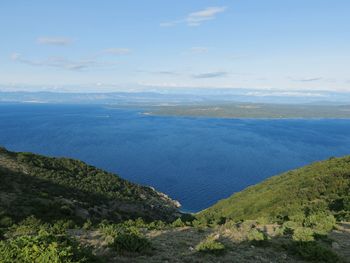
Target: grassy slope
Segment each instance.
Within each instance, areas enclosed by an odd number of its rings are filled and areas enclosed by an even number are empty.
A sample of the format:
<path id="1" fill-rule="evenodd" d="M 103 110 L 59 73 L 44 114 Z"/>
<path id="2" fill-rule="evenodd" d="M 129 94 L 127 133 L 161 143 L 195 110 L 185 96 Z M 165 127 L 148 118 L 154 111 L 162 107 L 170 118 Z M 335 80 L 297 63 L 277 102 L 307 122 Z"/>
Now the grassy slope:
<path id="1" fill-rule="evenodd" d="M 302 168 L 287 172 L 279 176 L 272 177 L 261 183 L 233 195 L 227 199 L 219 201 L 217 204 L 199 213 L 197 217 L 208 221 L 217 220 L 221 217 L 235 220 L 248 219 L 256 219 L 260 217 L 264 217 L 276 220 L 294 216 L 303 213 L 307 213 L 313 210 L 331 212 L 340 220 L 344 219 L 348 219 L 350 208 L 350 156 L 341 158 L 332 158 L 326 161 L 318 162 Z"/>
<path id="2" fill-rule="evenodd" d="M 99 220 L 106 219 L 114 221 L 130 218 L 142 217 L 148 220 L 162 219 L 166 220 L 174 217 L 177 212 L 175 203 L 164 195 L 150 188 L 131 183 L 115 175 L 88 165 L 80 161 L 64 158 L 51 158 L 29 153 L 18 153 L 10 152 L 0 147 L 0 212 L 18 220 L 32 214 L 47 221 L 70 218 L 74 220 L 85 219 Z"/>

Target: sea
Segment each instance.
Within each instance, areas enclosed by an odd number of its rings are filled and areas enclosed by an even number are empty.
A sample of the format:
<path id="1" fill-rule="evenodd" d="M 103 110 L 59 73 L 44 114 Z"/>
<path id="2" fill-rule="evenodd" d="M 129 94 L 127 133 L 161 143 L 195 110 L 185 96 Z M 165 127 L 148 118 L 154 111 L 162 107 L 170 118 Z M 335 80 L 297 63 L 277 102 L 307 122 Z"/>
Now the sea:
<path id="1" fill-rule="evenodd" d="M 182 210 L 188 212 L 196 212 L 206 208 L 236 192 L 258 183 L 272 176 L 321 160 L 350 154 L 350 120 L 346 119 L 233 119 L 193 117 L 159 116 L 145 115 L 143 108 L 115 108 L 103 105 L 90 105 L 38 104 L 24 103 L 8 104 L 2 103 L 0 107 L 0 145 L 14 151 L 25 151 L 57 157 L 68 157 L 82 160 L 90 164 L 114 173 L 134 183 L 151 186 L 177 200 L 182 204 Z"/>

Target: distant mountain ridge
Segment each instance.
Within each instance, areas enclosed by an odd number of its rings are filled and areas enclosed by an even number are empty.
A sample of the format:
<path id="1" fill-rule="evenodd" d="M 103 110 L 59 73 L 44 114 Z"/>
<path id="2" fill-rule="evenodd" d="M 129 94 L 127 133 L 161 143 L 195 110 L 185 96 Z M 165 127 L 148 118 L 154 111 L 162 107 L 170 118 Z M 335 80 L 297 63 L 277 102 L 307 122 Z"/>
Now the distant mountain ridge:
<path id="1" fill-rule="evenodd" d="M 57 91 L 53 92 L 45 91 L 14 91 L 10 88 L 5 88 L 0 85 L 0 102 L 43 103 L 80 104 L 105 104 L 128 105 L 184 105 L 191 106 L 201 104 L 241 103 L 291 104 L 342 105 L 347 105 L 350 100 L 350 92 L 310 91 L 299 91 L 291 92 L 280 90 L 268 90 L 268 91 L 252 89 L 243 89 L 215 88 L 209 89 L 193 88 L 171 89 L 159 88 L 140 90 L 134 90 L 114 91 L 108 92 L 104 91 L 98 92 L 83 92 L 73 91 L 75 92 Z"/>

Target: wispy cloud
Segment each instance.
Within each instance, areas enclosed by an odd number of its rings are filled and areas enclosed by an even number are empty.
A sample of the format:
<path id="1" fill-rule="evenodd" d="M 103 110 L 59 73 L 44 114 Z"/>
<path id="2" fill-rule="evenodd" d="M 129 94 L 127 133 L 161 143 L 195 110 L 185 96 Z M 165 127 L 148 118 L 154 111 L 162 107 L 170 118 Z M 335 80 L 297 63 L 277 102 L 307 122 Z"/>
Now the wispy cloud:
<path id="1" fill-rule="evenodd" d="M 268 91 L 252 91 L 254 92 L 249 92 L 245 94 L 246 96 L 265 97 L 286 97 L 284 96 L 291 97 L 323 97 L 327 96 L 325 94 L 310 92 L 292 91 L 294 92 L 287 91 L 283 92 L 283 91 L 278 92 Z"/>
<path id="2" fill-rule="evenodd" d="M 50 57 L 44 60 L 36 60 L 24 58 L 21 54 L 17 53 L 13 53 L 11 57 L 12 60 L 17 62 L 20 63 L 35 66 L 42 66 L 53 67 L 68 70 L 72 70 L 74 71 L 81 70 L 101 65 L 102 64 L 94 60 L 69 60 L 65 58 L 61 57 Z"/>
<path id="3" fill-rule="evenodd" d="M 56 56 L 52 56 L 45 59 L 33 59 L 25 57 L 18 53 L 14 53 L 11 55 L 11 59 L 19 63 L 35 66 L 41 66 L 54 67 L 67 70 L 82 70 L 94 67 L 110 66 L 115 64 L 109 62 L 105 62 L 101 61 L 100 57 L 104 55 L 123 55 L 128 54 L 132 51 L 127 48 L 108 48 L 89 56 L 88 58 L 82 59 L 70 59 L 62 57 Z M 52 39 L 46 39 L 42 42 L 48 43 L 50 42 L 51 44 L 56 43 L 57 46 L 59 42 L 60 43 L 62 46 L 64 42 L 61 38 L 62 42 L 60 42 L 56 38 L 55 41 Z"/>
<path id="4" fill-rule="evenodd" d="M 209 72 L 197 74 L 192 75 L 192 78 L 199 79 L 209 78 L 213 78 L 226 77 L 228 74 L 228 72 L 222 71 L 219 71 L 215 72 Z"/>
<path id="5" fill-rule="evenodd" d="M 189 26 L 198 26 L 202 23 L 206 21 L 215 19 L 216 15 L 223 12 L 228 8 L 225 7 L 208 7 L 208 8 L 195 12 L 191 13 L 187 16 L 186 21 Z"/>
<path id="6" fill-rule="evenodd" d="M 180 75 L 182 74 L 174 70 L 137 70 L 137 72 L 152 74 L 158 75 L 171 76 L 175 76 Z"/>
<path id="7" fill-rule="evenodd" d="M 324 78 L 319 77 L 316 77 L 312 78 L 306 78 L 296 79 L 292 78 L 293 81 L 298 82 L 314 82 L 322 80 Z"/>
<path id="8" fill-rule="evenodd" d="M 109 49 L 105 49 L 100 52 L 100 54 L 104 54 L 119 55 L 125 55 L 131 53 L 131 50 L 128 48 L 107 48 Z"/>
<path id="9" fill-rule="evenodd" d="M 191 50 L 192 53 L 197 54 L 207 53 L 209 50 L 208 48 L 204 47 L 192 47 Z"/>
<path id="10" fill-rule="evenodd" d="M 37 42 L 38 44 L 47 45 L 61 46 L 65 46 L 70 45 L 73 41 L 72 39 L 64 37 L 39 37 L 37 40 Z"/>
<path id="11" fill-rule="evenodd" d="M 164 27 L 168 27 L 177 25 L 178 24 L 185 23 L 189 26 L 199 26 L 204 22 L 215 19 L 217 14 L 222 13 L 226 11 L 227 7 L 207 7 L 207 8 L 188 14 L 185 18 L 177 20 L 166 22 L 161 23 L 160 26 Z"/>
<path id="12" fill-rule="evenodd" d="M 176 75 L 179 75 L 179 73 L 174 71 L 169 71 L 171 70 L 167 71 L 166 70 L 164 71 L 160 71 L 154 72 L 154 73 L 162 75 L 170 75 L 168 76 L 174 75 L 172 76 Z"/>

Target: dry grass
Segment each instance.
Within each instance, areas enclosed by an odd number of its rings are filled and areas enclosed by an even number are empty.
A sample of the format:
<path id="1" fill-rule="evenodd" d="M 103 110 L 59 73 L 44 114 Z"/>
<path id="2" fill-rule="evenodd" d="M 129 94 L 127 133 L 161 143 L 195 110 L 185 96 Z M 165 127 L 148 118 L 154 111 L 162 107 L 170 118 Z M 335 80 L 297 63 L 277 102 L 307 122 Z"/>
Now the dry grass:
<path id="1" fill-rule="evenodd" d="M 128 257 L 118 256 L 107 246 L 102 236 L 96 231 L 89 231 L 82 233 L 76 233 L 80 240 L 84 243 L 94 247 L 96 254 L 102 255 L 106 256 L 108 262 L 116 262 L 155 263 L 162 262 L 177 263 L 184 262 L 193 263 L 207 262 L 211 263 L 226 262 L 303 262 L 289 255 L 284 251 L 273 246 L 260 247 L 255 246 L 248 242 L 243 241 L 242 234 L 236 235 L 237 231 L 235 228 L 230 234 L 230 230 L 221 228 L 215 229 L 208 229 L 200 231 L 194 228 L 187 227 L 165 230 L 156 230 L 147 232 L 146 235 L 152 242 L 154 249 L 151 255 L 133 255 Z M 219 256 L 208 254 L 198 253 L 194 248 L 209 235 L 216 235 L 219 241 L 223 243 L 227 249 L 225 254 Z"/>

